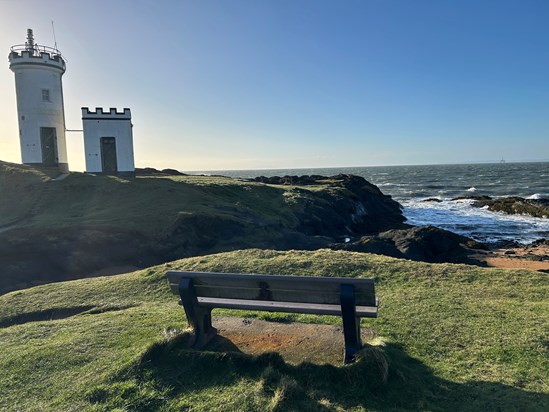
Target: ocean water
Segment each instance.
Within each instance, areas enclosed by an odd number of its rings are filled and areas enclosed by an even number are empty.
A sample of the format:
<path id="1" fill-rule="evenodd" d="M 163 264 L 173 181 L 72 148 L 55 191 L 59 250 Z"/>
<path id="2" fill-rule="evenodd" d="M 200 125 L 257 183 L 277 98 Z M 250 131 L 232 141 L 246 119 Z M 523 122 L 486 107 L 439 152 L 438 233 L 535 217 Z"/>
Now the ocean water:
<path id="1" fill-rule="evenodd" d="M 384 194 L 388 194 L 404 206 L 403 212 L 411 225 L 432 225 L 458 233 L 483 242 L 495 242 L 503 240 L 514 240 L 524 244 L 539 239 L 549 239 L 549 219 L 506 214 L 473 207 L 470 200 L 454 201 L 450 199 L 460 196 L 473 195 L 487 195 L 494 198 L 512 196 L 517 196 L 534 199 L 549 198 L 549 162 L 529 163 L 464 164 L 450 165 L 398 166 L 338 168 L 253 170 L 200 172 L 208 174 L 219 174 L 232 177 L 252 178 L 257 176 L 296 175 L 334 175 L 342 173 L 359 175 L 380 188 Z M 430 198 L 437 198 L 442 202 L 424 202 Z"/>

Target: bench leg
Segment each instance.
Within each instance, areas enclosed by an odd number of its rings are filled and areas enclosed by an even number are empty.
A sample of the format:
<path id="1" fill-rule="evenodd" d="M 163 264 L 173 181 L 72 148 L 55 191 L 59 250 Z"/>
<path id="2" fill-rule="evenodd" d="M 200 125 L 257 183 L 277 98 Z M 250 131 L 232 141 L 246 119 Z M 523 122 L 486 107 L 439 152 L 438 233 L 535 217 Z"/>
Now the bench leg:
<path id="1" fill-rule="evenodd" d="M 200 307 L 198 301 L 191 278 L 181 278 L 179 285 L 179 292 L 181 299 L 181 303 L 184 307 L 188 322 L 194 330 L 194 340 L 192 344 L 192 349 L 200 349 L 208 343 L 217 333 L 217 329 L 212 326 L 211 321 L 211 309 Z"/>
<path id="2" fill-rule="evenodd" d="M 344 284 L 340 286 L 340 298 L 342 314 L 344 339 L 345 344 L 344 355 L 344 362 L 345 364 L 353 362 L 355 359 L 355 354 L 361 349 L 362 345 L 360 331 L 360 318 L 356 317 L 354 290 L 353 285 Z"/>

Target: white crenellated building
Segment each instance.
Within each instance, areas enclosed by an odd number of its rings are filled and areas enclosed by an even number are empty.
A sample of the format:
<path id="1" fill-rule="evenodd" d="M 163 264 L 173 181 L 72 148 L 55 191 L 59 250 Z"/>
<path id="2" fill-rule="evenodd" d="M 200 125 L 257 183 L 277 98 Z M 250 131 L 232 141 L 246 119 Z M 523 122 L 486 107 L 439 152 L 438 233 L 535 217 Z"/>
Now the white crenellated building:
<path id="1" fill-rule="evenodd" d="M 52 167 L 57 167 L 61 172 L 68 173 L 68 164 L 65 134 L 65 122 L 62 83 L 61 79 L 66 69 L 65 62 L 58 49 L 35 44 L 32 29 L 27 29 L 27 40 L 25 44 L 13 46 L 9 55 L 9 68 L 14 72 L 16 89 L 19 132 L 22 160 L 24 164 Z"/>
<path id="2" fill-rule="evenodd" d="M 82 111 L 86 172 L 93 173 L 123 175 L 133 176 L 135 173 L 131 113 L 129 108 L 125 108 L 120 112 L 113 108 L 106 112 L 101 108 L 96 108 L 94 112 L 83 106 Z"/>

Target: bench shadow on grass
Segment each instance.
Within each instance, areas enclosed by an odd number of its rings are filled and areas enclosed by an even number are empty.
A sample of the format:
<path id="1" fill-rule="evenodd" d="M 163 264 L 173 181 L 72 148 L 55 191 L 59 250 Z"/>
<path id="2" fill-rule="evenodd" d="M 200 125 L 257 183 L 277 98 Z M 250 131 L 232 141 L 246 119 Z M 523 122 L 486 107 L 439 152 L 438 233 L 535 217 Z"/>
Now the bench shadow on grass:
<path id="1" fill-rule="evenodd" d="M 266 398 L 273 411 L 308 410 L 329 411 L 338 407 L 346 410 L 362 406 L 366 409 L 385 410 L 462 410 L 466 411 L 549 410 L 549 394 L 526 391 L 499 383 L 473 381 L 461 384 L 435 377 L 432 370 L 418 360 L 411 358 L 398 344 L 391 344 L 381 347 L 364 347 L 358 362 L 345 366 L 319 365 L 308 363 L 297 365 L 288 364 L 277 353 L 268 353 L 258 356 L 244 354 L 229 340 L 218 335 L 202 352 L 189 350 L 189 334 L 183 334 L 152 347 L 140 358 L 138 363 L 113 379 L 113 384 L 132 381 L 135 388 L 126 396 L 123 390 L 113 394 L 112 389 L 103 391 L 97 390 L 89 392 L 88 400 L 94 403 L 105 403 L 112 406 L 129 401 L 123 397 L 133 396 L 133 405 L 139 410 L 155 411 L 163 406 L 166 399 L 177 399 L 184 402 L 183 398 L 190 393 L 217 388 L 230 390 L 231 386 L 243 380 L 257 383 L 258 393 L 248 395 Z M 146 393 L 140 393 L 136 388 L 149 387 Z"/>

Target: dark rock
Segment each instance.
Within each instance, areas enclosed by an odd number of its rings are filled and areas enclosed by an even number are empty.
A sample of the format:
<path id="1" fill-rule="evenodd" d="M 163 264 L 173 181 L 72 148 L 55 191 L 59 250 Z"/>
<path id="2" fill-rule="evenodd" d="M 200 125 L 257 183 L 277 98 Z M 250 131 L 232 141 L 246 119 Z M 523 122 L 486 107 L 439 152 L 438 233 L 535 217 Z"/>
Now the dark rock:
<path id="1" fill-rule="evenodd" d="M 168 169 L 162 169 L 162 171 L 160 171 L 164 174 L 171 175 L 181 176 L 183 176 L 187 175 L 174 169 L 166 168 Z"/>
<path id="2" fill-rule="evenodd" d="M 543 261 L 548 260 L 548 257 L 544 255 L 537 255 L 530 253 L 528 253 L 524 255 L 523 258 L 530 261 L 536 261 L 540 262 Z"/>
<path id="3" fill-rule="evenodd" d="M 335 249 L 372 253 L 413 260 L 438 263 L 445 262 L 477 264 L 477 262 L 469 258 L 471 252 L 463 246 L 467 244 L 479 248 L 483 246 L 468 238 L 442 229 L 429 226 L 423 227 L 411 227 L 403 229 L 395 229 L 383 232 L 376 236 L 366 236 L 355 242 L 330 246 Z"/>
<path id="4" fill-rule="evenodd" d="M 314 175 L 292 176 L 287 175 L 285 176 L 277 176 L 269 177 L 261 176 L 248 180 L 267 184 L 301 186 L 314 185 L 318 184 L 321 180 L 326 180 L 329 178 L 322 176 L 318 175 Z"/>
<path id="5" fill-rule="evenodd" d="M 539 239 L 535 241 L 534 241 L 527 245 L 527 247 L 536 247 L 545 246 L 549 247 L 549 239 Z"/>
<path id="6" fill-rule="evenodd" d="M 506 198 L 494 199 L 479 199 L 474 201 L 473 206 L 478 207 L 486 207 L 491 211 L 497 211 L 509 214 L 516 214 L 525 215 L 542 218 L 549 218 L 549 199 L 527 199 L 520 197 L 504 197 Z"/>
<path id="7" fill-rule="evenodd" d="M 160 171 L 156 169 L 148 167 L 144 168 L 137 168 L 135 169 L 135 173 L 136 175 L 147 176 L 158 174 L 160 173 Z"/>
<path id="8" fill-rule="evenodd" d="M 485 244 L 477 241 L 473 239 L 468 239 L 464 244 L 467 248 L 477 250 L 489 250 L 489 247 Z"/>
<path id="9" fill-rule="evenodd" d="M 422 202 L 434 202 L 438 203 L 442 202 L 442 200 L 437 198 L 430 198 L 422 200 Z"/>
<path id="10" fill-rule="evenodd" d="M 144 168 L 136 168 L 135 170 L 135 174 L 139 176 L 168 176 L 172 175 L 177 176 L 185 176 L 185 174 L 174 169 L 167 169 L 159 170 L 154 168 L 148 167 Z"/>
<path id="11" fill-rule="evenodd" d="M 404 256 L 391 239 L 386 239 L 375 236 L 364 236 L 357 241 L 344 244 L 332 244 L 330 247 L 337 250 L 342 250 L 366 253 L 370 253 L 394 257 L 397 258 L 404 258 Z"/>
<path id="12" fill-rule="evenodd" d="M 467 243 L 471 243 L 471 239 L 442 229 L 431 226 L 425 226 L 406 229 L 387 231 L 379 234 L 379 238 L 392 240 L 397 248 L 403 256 L 409 259 L 430 262 L 459 262 L 464 263 L 470 261 L 469 256 L 470 252 L 462 246 Z"/>
<path id="13" fill-rule="evenodd" d="M 500 240 L 498 241 L 489 243 L 489 248 L 493 250 L 498 249 L 506 249 L 519 248 L 523 246 L 519 243 L 515 241 L 511 240 Z"/>

